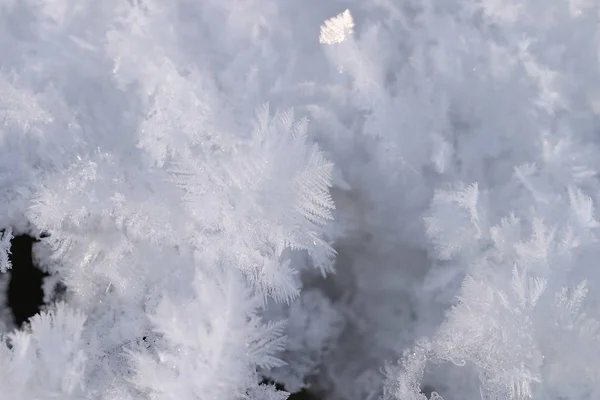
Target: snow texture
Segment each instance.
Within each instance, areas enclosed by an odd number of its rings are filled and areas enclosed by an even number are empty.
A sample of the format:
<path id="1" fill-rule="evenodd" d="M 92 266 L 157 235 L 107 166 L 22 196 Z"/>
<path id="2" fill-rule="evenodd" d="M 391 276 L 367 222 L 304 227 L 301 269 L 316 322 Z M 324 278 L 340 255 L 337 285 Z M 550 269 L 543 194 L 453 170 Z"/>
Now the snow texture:
<path id="1" fill-rule="evenodd" d="M 171 0 L 0 0 L 0 362 L 0 400 L 63 399 L 282 400 L 305 392 L 331 400 L 525 400 L 600 399 L 600 286 L 597 205 L 600 200 L 600 3 L 587 0 Z M 31 256 L 45 273 L 43 307 L 21 327 L 14 327 L 6 299 L 12 266 L 11 239 L 26 234 L 39 240 Z"/>

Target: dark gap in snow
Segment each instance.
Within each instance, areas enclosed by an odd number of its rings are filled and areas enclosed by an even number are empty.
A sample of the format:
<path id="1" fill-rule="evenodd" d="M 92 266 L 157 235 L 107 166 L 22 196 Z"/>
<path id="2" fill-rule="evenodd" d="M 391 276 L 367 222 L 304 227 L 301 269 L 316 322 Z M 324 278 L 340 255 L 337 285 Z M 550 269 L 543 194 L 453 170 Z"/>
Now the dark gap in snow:
<path id="1" fill-rule="evenodd" d="M 317 397 L 308 390 L 307 389 L 303 389 L 299 392 L 291 394 L 288 398 L 288 400 L 319 400 L 319 398 Z"/>
<path id="2" fill-rule="evenodd" d="M 428 384 L 424 384 L 421 388 L 421 393 L 427 396 L 427 398 L 430 398 L 433 392 L 435 392 L 435 390 L 432 386 Z"/>
<path id="3" fill-rule="evenodd" d="M 287 400 L 319 400 L 321 399 L 307 389 L 303 389 L 300 391 L 295 393 L 291 393 Z M 262 383 L 265 384 L 274 384 L 278 390 L 286 391 L 285 387 L 281 384 L 273 381 L 269 379 L 264 379 Z"/>
<path id="4" fill-rule="evenodd" d="M 7 303 L 13 315 L 15 323 L 20 327 L 32 317 L 39 312 L 43 302 L 44 295 L 42 286 L 44 277 L 48 275 L 34 265 L 32 251 L 34 243 L 38 240 L 28 235 L 20 235 L 14 237 L 11 241 L 11 253 L 9 257 L 13 267 L 8 271 L 10 277 L 7 294 Z"/>

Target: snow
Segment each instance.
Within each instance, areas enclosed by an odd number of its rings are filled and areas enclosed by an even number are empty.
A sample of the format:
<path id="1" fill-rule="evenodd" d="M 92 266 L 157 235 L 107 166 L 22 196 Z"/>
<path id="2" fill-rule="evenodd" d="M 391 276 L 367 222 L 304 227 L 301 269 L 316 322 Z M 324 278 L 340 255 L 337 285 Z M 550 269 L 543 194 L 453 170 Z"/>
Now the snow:
<path id="1" fill-rule="evenodd" d="M 31 257 L 49 275 L 43 284 L 45 306 L 23 326 L 15 328 L 4 300 L 0 306 L 1 399 L 285 399 L 291 391 L 333 400 L 600 399 L 598 234 L 600 46 L 599 5 L 591 1 L 549 0 L 171 0 L 0 0 L 0 298 L 5 299 L 11 272 L 11 239 L 24 234 L 41 239 Z"/>

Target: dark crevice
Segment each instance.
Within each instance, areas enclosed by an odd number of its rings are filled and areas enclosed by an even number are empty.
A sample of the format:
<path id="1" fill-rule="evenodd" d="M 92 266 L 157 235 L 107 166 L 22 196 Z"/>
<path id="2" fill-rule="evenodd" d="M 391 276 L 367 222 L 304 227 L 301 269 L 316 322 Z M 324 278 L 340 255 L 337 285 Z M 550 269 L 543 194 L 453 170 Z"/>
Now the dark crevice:
<path id="1" fill-rule="evenodd" d="M 319 398 L 317 397 L 308 390 L 307 389 L 303 389 L 299 392 L 293 393 L 288 397 L 288 400 L 319 400 Z"/>
<path id="2" fill-rule="evenodd" d="M 42 288 L 44 277 L 49 275 L 42 271 L 34 264 L 32 254 L 33 244 L 39 240 L 27 235 L 20 235 L 14 237 L 11 241 L 11 253 L 9 257 L 13 267 L 9 271 L 10 277 L 7 294 L 7 303 L 13 315 L 15 324 L 20 327 L 25 323 L 33 316 L 38 313 L 43 305 L 44 294 Z"/>
<path id="3" fill-rule="evenodd" d="M 426 384 L 421 387 L 421 393 L 425 395 L 429 399 L 435 391 L 435 389 L 430 385 Z"/>
<path id="4" fill-rule="evenodd" d="M 301 391 L 289 394 L 288 400 L 319 400 L 321 399 L 306 389 L 302 389 Z M 279 383 L 273 381 L 269 379 L 264 379 L 262 383 L 267 384 L 275 385 L 278 390 L 286 391 L 285 387 Z"/>

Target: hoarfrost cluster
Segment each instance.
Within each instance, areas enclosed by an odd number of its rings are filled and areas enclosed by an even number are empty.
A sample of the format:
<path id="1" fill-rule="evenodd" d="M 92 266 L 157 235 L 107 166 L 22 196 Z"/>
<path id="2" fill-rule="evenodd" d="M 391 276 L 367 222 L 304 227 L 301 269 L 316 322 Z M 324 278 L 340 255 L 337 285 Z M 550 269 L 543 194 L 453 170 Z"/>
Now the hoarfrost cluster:
<path id="1" fill-rule="evenodd" d="M 600 225 L 595 209 L 600 197 L 600 4 L 581 0 L 338 0 L 325 2 L 314 0 L 0 0 L 0 348 L 0 399 L 205 400 L 277 400 L 308 397 L 335 400 L 525 400 L 600 399 L 600 274 L 595 266 L 600 255 Z M 40 306 L 22 322 L 15 309 L 36 299 L 16 286 L 17 276 L 25 276 L 21 252 L 28 239 L 33 244 L 24 257 L 42 278 Z"/>

